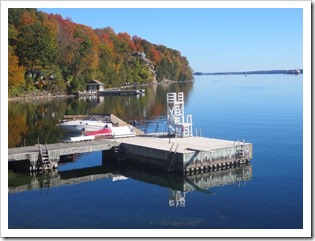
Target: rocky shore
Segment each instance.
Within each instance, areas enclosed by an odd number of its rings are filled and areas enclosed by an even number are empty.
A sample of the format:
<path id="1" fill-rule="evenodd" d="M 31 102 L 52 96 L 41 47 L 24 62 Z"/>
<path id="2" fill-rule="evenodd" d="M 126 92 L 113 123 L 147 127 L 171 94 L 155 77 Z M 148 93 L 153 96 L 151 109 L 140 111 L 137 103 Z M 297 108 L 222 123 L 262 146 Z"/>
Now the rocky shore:
<path id="1" fill-rule="evenodd" d="M 34 92 L 30 94 L 22 96 L 14 97 L 10 97 L 7 99 L 11 102 L 18 101 L 33 101 L 41 99 L 45 99 L 60 98 L 70 98 L 75 96 L 71 94 L 67 94 L 63 93 L 64 94 L 51 93 L 44 91 L 46 92 L 36 93 Z"/>

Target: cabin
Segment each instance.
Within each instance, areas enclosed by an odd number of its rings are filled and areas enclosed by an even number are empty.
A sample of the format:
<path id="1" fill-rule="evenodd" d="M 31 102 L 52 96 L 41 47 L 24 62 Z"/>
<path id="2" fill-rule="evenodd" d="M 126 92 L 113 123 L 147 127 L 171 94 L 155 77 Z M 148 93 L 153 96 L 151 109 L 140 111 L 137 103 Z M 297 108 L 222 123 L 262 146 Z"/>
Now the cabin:
<path id="1" fill-rule="evenodd" d="M 93 80 L 89 81 L 86 85 L 86 90 L 89 92 L 96 92 L 103 91 L 104 89 L 104 83 L 101 82 L 97 80 Z"/>
<path id="2" fill-rule="evenodd" d="M 144 52 L 135 52 L 131 54 L 133 56 L 140 57 L 144 59 L 146 58 L 146 56 Z"/>

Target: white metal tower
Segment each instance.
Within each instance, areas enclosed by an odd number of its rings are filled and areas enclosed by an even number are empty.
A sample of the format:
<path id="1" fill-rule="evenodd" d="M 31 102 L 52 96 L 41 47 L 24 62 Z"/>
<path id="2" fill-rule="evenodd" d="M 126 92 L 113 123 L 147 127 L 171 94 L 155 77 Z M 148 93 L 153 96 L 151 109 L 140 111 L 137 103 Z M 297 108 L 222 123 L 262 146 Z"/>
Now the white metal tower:
<path id="1" fill-rule="evenodd" d="M 192 136 L 192 115 L 187 116 L 185 122 L 184 109 L 184 96 L 183 92 L 178 93 L 172 92 L 167 94 L 167 111 L 168 125 L 169 133 L 172 131 L 175 135 L 176 136 L 185 137 Z"/>

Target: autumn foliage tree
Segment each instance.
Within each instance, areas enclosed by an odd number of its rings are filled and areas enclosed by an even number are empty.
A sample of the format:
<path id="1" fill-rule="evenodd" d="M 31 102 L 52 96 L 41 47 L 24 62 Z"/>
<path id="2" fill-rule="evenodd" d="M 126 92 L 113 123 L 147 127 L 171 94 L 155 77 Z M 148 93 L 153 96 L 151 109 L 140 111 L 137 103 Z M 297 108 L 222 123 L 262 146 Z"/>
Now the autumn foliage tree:
<path id="1" fill-rule="evenodd" d="M 19 65 L 18 57 L 14 54 L 14 51 L 12 47 L 9 47 L 8 66 L 8 82 L 9 88 L 11 88 L 15 86 L 23 86 L 24 84 L 24 77 L 25 71 L 24 67 Z"/>
<path id="2" fill-rule="evenodd" d="M 47 14 L 34 9 L 9 9 L 9 88 L 21 87 L 27 83 L 39 86 L 38 82 L 45 84 L 40 87 L 51 91 L 56 90 L 61 91 L 67 89 L 71 91 L 84 90 L 86 83 L 92 79 L 97 79 L 104 83 L 106 87 L 119 86 L 127 84 L 160 82 L 166 80 L 183 81 L 192 79 L 192 71 L 187 60 L 179 51 L 168 48 L 166 46 L 153 44 L 138 36 L 131 36 L 127 33 L 117 33 L 110 27 L 98 29 L 93 29 L 87 26 L 75 23 L 70 19 L 64 19 L 59 15 Z M 146 57 L 141 56 L 136 53 L 144 53 Z"/>

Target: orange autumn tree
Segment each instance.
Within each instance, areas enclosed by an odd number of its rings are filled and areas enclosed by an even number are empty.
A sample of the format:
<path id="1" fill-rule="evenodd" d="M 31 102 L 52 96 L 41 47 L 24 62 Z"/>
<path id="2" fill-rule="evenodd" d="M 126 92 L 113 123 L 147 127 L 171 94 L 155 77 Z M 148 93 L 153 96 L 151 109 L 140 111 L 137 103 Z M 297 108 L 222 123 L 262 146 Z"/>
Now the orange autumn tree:
<path id="1" fill-rule="evenodd" d="M 25 81 L 24 78 L 25 69 L 23 66 L 19 66 L 19 63 L 18 58 L 14 53 L 14 51 L 12 47 L 9 47 L 8 66 L 8 83 L 9 89 L 12 89 L 13 87 L 24 86 Z"/>

